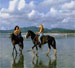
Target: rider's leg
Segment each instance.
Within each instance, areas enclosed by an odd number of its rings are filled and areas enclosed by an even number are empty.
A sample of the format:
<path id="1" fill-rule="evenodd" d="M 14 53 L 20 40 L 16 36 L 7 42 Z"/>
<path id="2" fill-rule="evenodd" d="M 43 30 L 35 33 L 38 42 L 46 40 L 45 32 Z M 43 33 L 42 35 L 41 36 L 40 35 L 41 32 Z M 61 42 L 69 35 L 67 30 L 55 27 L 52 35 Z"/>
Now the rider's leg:
<path id="1" fill-rule="evenodd" d="M 40 34 L 39 38 L 39 42 L 40 42 L 39 46 L 41 49 L 42 41 L 41 43 L 41 38 L 43 34 Z"/>
<path id="2" fill-rule="evenodd" d="M 41 33 L 40 32 L 39 41 L 41 45 L 41 38 L 43 34 Z"/>

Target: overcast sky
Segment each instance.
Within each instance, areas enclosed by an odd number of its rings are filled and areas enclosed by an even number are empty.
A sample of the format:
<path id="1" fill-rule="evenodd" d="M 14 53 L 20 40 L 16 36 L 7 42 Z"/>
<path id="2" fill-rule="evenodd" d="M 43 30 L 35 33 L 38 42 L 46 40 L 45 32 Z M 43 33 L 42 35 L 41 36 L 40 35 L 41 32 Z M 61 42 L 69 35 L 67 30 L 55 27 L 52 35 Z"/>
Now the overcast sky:
<path id="1" fill-rule="evenodd" d="M 48 29 L 55 28 L 62 28 L 71 29 L 75 29 L 75 0 L 0 0 L 0 30 L 3 30 L 12 29 L 17 25 L 21 27 L 36 26 L 38 27 L 40 24 L 43 24 L 45 28 L 50 28 Z"/>

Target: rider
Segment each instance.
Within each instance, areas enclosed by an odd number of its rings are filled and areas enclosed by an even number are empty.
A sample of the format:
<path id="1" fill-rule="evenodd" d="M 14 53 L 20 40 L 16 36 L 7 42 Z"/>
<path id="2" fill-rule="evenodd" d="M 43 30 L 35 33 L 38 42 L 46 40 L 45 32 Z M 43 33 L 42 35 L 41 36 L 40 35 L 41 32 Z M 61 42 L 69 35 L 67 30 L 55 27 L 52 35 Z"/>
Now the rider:
<path id="1" fill-rule="evenodd" d="M 41 38 L 43 35 L 43 33 L 44 29 L 42 24 L 40 24 L 39 28 L 39 32 L 35 32 L 38 34 L 39 34 L 39 41 L 41 45 Z"/>
<path id="2" fill-rule="evenodd" d="M 15 26 L 14 31 L 14 35 L 17 37 L 21 37 L 21 32 L 19 28 L 19 26 Z"/>

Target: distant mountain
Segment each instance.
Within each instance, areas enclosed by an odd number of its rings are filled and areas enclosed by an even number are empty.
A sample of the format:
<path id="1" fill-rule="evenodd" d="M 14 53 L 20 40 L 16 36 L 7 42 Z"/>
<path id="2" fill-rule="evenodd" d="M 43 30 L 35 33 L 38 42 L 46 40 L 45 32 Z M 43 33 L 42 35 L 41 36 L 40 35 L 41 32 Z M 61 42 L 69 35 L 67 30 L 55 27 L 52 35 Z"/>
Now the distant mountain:
<path id="1" fill-rule="evenodd" d="M 52 33 L 75 33 L 75 30 L 66 29 L 60 28 L 54 28 L 52 29 L 44 28 L 44 32 L 47 33 L 51 32 Z M 35 32 L 39 31 L 39 28 L 34 26 L 30 26 L 32 27 L 26 27 L 20 28 L 21 32 L 24 33 L 28 31 L 29 30 L 31 30 Z M 13 30 L 0 30 L 0 33 L 11 33 L 15 30 L 11 29 Z"/>
<path id="2" fill-rule="evenodd" d="M 75 33 L 75 30 L 68 29 L 60 28 L 54 28 L 50 30 L 50 32 L 55 33 Z"/>

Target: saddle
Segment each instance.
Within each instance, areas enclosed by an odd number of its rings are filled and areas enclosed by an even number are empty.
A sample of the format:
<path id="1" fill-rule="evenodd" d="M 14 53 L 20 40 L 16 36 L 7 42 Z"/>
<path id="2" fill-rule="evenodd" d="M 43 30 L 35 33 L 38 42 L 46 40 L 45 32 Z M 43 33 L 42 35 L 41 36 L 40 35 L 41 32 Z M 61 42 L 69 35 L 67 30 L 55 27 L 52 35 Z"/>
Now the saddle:
<path id="1" fill-rule="evenodd" d="M 48 41 L 48 37 L 45 35 L 44 34 L 41 38 L 41 43 L 44 44 Z"/>
<path id="2" fill-rule="evenodd" d="M 48 37 L 44 35 L 40 38 L 41 40 L 41 44 L 45 44 L 48 40 L 47 41 Z M 39 39 L 39 35 L 36 35 L 35 37 L 35 41 L 39 44 L 40 44 Z"/>

